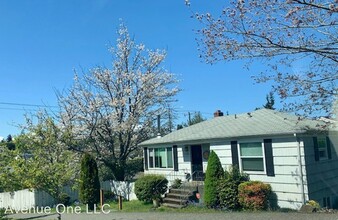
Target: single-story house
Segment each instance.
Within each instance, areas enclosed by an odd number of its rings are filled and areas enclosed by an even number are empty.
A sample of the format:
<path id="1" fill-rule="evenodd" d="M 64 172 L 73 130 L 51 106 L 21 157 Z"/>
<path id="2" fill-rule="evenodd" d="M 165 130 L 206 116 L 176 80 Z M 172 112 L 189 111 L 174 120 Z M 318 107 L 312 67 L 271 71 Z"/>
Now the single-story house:
<path id="1" fill-rule="evenodd" d="M 338 145 L 337 130 L 329 131 L 328 127 L 322 120 L 312 120 L 268 109 L 261 109 L 248 113 L 223 116 L 223 112 L 217 111 L 212 119 L 178 130 L 161 137 L 156 137 L 140 144 L 144 150 L 144 164 L 145 174 L 161 174 L 166 176 L 170 182 L 178 178 L 184 180 L 191 179 L 197 181 L 206 170 L 209 152 L 213 150 L 219 157 L 224 169 L 228 169 L 232 165 L 238 166 L 240 170 L 248 174 L 251 180 L 258 180 L 270 184 L 274 193 L 275 204 L 282 208 L 298 209 L 309 200 L 317 200 L 323 207 L 338 208 L 338 159 L 337 155 Z"/>

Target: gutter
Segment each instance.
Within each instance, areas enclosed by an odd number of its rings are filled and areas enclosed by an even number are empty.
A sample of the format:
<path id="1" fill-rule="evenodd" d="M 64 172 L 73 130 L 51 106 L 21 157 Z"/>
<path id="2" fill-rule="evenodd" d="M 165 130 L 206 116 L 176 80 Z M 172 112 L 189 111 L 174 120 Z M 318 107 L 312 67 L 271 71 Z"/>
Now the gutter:
<path id="1" fill-rule="evenodd" d="M 295 132 L 294 135 L 296 137 L 297 141 L 298 158 L 298 167 L 300 174 L 299 172 L 300 178 L 301 191 L 302 201 L 303 206 L 306 203 L 305 198 L 306 198 L 305 196 L 304 183 L 303 176 L 304 178 L 302 167 L 301 151 L 300 138 L 296 136 L 298 135 Z"/>
<path id="2" fill-rule="evenodd" d="M 165 136 L 160 138 L 155 137 L 145 141 L 144 141 L 137 145 L 141 147 L 146 147 L 150 146 L 167 144 L 186 145 L 190 144 L 211 143 L 217 143 L 227 141 L 232 139 L 236 139 L 238 140 L 248 138 L 271 137 L 286 137 L 295 136 L 294 132 L 301 133 L 305 133 L 305 131 L 291 131 L 293 132 L 277 133 L 273 133 L 249 135 L 232 136 L 224 137 L 201 138 L 192 139 L 178 140 L 171 140 L 167 141 L 165 140 Z M 151 142 L 149 144 L 149 141 L 153 141 Z"/>

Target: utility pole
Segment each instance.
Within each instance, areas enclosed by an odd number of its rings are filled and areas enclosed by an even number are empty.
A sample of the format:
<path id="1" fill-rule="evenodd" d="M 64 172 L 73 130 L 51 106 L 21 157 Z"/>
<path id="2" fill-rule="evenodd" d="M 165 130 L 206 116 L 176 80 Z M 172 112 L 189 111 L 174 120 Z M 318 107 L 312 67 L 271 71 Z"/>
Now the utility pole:
<path id="1" fill-rule="evenodd" d="M 171 109 L 172 108 L 168 107 L 168 123 L 169 131 L 171 134 L 173 125 L 172 120 L 172 114 Z"/>
<path id="2" fill-rule="evenodd" d="M 188 112 L 188 124 L 190 127 L 191 123 L 191 114 L 192 113 Z"/>

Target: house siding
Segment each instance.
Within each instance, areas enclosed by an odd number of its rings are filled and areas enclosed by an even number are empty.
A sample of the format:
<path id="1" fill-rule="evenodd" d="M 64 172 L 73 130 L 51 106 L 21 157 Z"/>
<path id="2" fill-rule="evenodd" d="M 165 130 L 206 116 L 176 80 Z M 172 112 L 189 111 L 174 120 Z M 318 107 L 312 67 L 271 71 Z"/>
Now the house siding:
<path id="1" fill-rule="evenodd" d="M 277 205 L 282 208 L 286 208 L 299 209 L 303 203 L 303 196 L 299 168 L 298 147 L 298 143 L 296 137 L 284 137 L 282 138 L 272 138 L 272 143 L 273 157 L 275 172 L 275 176 L 269 176 L 265 173 L 252 173 L 248 172 L 251 180 L 257 180 L 270 184 L 275 195 L 271 199 L 273 204 Z M 210 150 L 214 150 L 219 157 L 222 164 L 223 168 L 227 169 L 232 165 L 231 144 L 231 140 L 220 143 L 214 143 L 210 145 Z M 304 189 L 304 199 L 307 200 L 308 198 L 305 167 L 304 150 L 303 142 L 300 142 L 300 146 Z M 257 139 L 237 139 L 238 143 L 244 142 L 257 141 L 259 140 Z M 259 139 L 261 141 L 264 139 Z"/>
<path id="2" fill-rule="evenodd" d="M 303 137 L 305 145 L 305 157 L 307 177 L 308 182 L 309 198 L 310 200 L 314 200 L 320 203 L 321 206 L 323 206 L 323 199 L 329 197 L 330 199 L 331 208 L 338 208 L 338 159 L 337 155 L 338 141 L 337 135 L 329 135 L 332 144 L 331 147 L 331 159 L 315 161 L 314 142 L 312 137 Z"/>

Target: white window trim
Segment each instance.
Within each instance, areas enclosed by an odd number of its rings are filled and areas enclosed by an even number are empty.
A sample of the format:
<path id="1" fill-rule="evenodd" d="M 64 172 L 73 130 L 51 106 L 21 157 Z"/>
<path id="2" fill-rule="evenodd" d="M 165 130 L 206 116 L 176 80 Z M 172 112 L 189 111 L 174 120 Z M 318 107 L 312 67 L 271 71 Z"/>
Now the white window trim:
<path id="1" fill-rule="evenodd" d="M 148 161 L 148 170 L 174 170 L 174 160 L 173 147 L 171 146 L 163 146 L 161 147 L 152 147 L 147 149 L 148 159 L 147 157 Z M 155 153 L 155 149 L 159 149 L 161 148 L 165 148 L 166 154 L 166 160 L 167 158 L 168 153 L 167 148 L 172 148 L 172 161 L 173 167 L 170 168 L 166 167 L 167 168 L 161 167 L 163 168 L 159 167 L 155 167 Z M 152 149 L 154 154 L 153 157 L 153 165 L 154 167 L 150 167 L 150 154 L 149 150 Z"/>
<path id="2" fill-rule="evenodd" d="M 265 157 L 264 144 L 264 140 L 262 139 L 251 139 L 253 140 L 238 141 L 237 144 L 237 148 L 239 159 L 239 168 L 241 172 L 244 172 L 248 174 L 253 174 L 253 175 L 257 174 L 259 175 L 266 174 L 266 162 Z M 240 150 L 240 144 L 243 143 L 254 143 L 256 142 L 260 142 L 261 144 L 262 150 L 263 168 L 265 170 L 261 171 L 244 171 L 242 165 L 242 158 Z M 258 157 L 249 157 L 244 156 L 243 158 L 260 158 Z"/>

